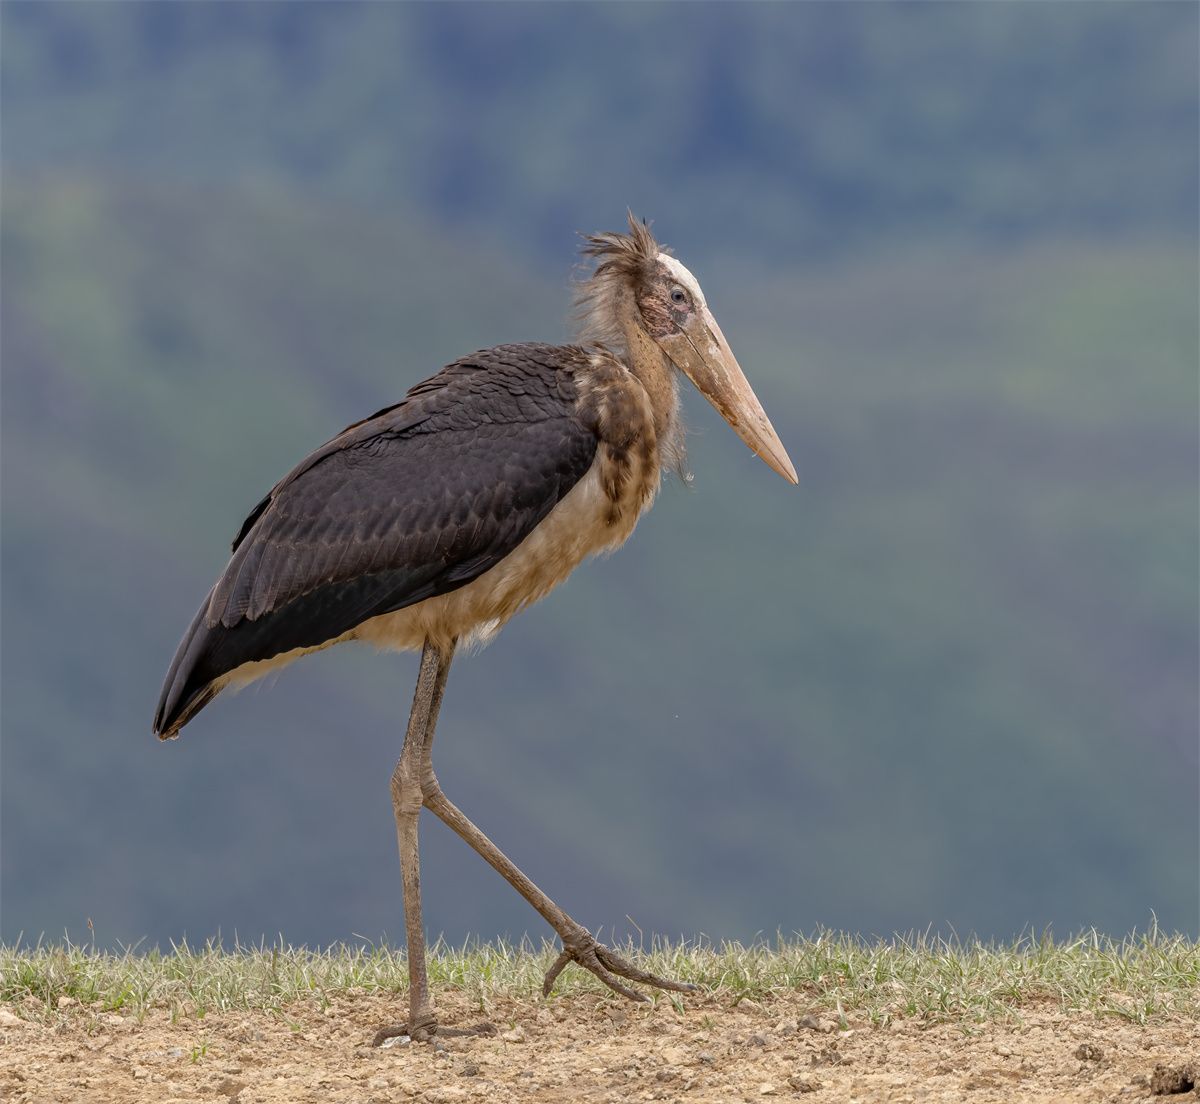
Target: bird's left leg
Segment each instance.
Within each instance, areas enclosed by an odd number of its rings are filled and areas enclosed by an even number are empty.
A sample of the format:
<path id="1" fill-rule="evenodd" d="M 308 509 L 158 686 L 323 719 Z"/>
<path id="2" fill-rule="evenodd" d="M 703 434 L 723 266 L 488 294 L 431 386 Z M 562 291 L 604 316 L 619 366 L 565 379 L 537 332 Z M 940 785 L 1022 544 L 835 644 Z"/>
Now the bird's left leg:
<path id="1" fill-rule="evenodd" d="M 375 1047 L 392 1037 L 407 1035 L 415 1040 L 427 1041 L 435 1035 L 471 1035 L 495 1033 L 493 1024 L 481 1024 L 471 1029 L 454 1029 L 438 1026 L 429 992 L 421 900 L 418 831 L 419 814 L 424 803 L 423 784 L 423 764 L 428 758 L 425 748 L 435 729 L 455 644 L 441 649 L 427 640 L 422 652 L 416 689 L 402 751 L 391 778 L 391 790 L 400 856 L 404 902 L 409 976 L 409 1018 L 406 1023 L 380 1028 L 373 1041 Z"/>

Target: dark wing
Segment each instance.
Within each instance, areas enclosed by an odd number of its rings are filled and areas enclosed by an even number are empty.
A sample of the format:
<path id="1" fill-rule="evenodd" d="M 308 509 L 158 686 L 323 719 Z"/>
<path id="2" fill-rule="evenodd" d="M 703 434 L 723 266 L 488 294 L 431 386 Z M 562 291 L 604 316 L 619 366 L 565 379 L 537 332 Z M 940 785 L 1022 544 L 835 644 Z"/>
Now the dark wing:
<path id="1" fill-rule="evenodd" d="M 413 389 L 403 402 L 349 428 L 305 459 L 257 505 L 234 541 L 232 558 L 185 634 L 166 678 L 154 723 L 158 735 L 173 735 L 217 692 L 212 683 L 242 665 L 335 640 L 367 620 L 466 585 L 511 553 L 589 469 L 597 446 L 596 435 L 576 417 L 574 370 L 586 363 L 585 353 L 573 347 L 518 345 L 492 348 L 455 363 Z"/>

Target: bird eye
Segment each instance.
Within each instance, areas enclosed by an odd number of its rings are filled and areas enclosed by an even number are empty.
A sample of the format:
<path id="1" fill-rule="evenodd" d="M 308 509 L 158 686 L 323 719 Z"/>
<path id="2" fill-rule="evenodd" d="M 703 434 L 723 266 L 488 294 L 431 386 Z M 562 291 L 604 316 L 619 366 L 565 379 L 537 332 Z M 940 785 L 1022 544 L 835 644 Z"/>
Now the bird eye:
<path id="1" fill-rule="evenodd" d="M 674 287 L 671 292 L 671 298 L 672 302 L 679 305 L 684 305 L 687 301 L 687 297 L 685 292 L 679 287 Z"/>

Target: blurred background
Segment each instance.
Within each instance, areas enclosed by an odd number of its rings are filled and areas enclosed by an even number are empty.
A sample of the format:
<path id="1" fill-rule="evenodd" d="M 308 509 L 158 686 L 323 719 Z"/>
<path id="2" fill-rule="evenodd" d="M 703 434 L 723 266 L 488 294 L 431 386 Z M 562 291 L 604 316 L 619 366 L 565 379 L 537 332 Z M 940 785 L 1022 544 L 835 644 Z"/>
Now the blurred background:
<path id="1" fill-rule="evenodd" d="M 463 353 L 498 342 L 565 339 L 577 232 L 620 227 L 630 205 L 693 270 L 801 473 L 799 489 L 769 473 L 689 388 L 691 486 L 673 480 L 623 551 L 584 569 L 481 654 L 455 665 L 436 749 L 446 791 L 573 915 L 595 929 L 744 938 L 832 926 L 871 935 L 922 927 L 988 937 L 1092 925 L 1116 935 L 1150 923 L 1197 934 L 1197 249 L 1197 6 L 1180 4 L 794 5 L 41 4 L 0 6 L 3 73 L 3 939 L 96 935 L 97 940 L 402 938 L 401 896 L 388 786 L 415 680 L 415 660 L 350 646 L 296 663 L 270 684 L 219 699 L 171 745 L 150 736 L 152 707 L 174 647 L 258 497 L 311 448 Z M 432 817 L 423 828 L 427 925 L 451 938 L 546 932 L 532 910 Z"/>

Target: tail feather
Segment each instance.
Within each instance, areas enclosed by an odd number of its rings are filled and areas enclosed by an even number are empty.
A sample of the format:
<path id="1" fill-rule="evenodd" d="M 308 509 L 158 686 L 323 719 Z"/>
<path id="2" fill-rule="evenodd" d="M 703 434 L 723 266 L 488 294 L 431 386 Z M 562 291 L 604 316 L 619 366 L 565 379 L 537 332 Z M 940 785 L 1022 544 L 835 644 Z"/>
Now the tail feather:
<path id="1" fill-rule="evenodd" d="M 453 572 L 439 565 L 418 569 L 400 568 L 319 587 L 265 614 L 241 617 L 232 625 L 208 618 L 214 592 L 205 599 L 180 643 L 165 678 L 154 719 L 154 732 L 162 739 L 172 738 L 228 684 L 241 685 L 243 666 L 281 657 L 287 659 L 334 643 L 363 622 L 463 585 L 488 566 L 473 560 Z M 218 581 L 216 605 L 221 603 L 222 591 Z M 459 578 L 459 571 L 467 570 L 465 578 Z"/>
<path id="2" fill-rule="evenodd" d="M 210 634 L 205 615 L 210 601 L 206 597 L 181 641 L 166 675 L 154 717 L 153 731 L 161 739 L 171 739 L 178 736 L 180 729 L 217 695 L 218 689 L 211 674 L 206 673 L 205 658 L 210 649 Z"/>

